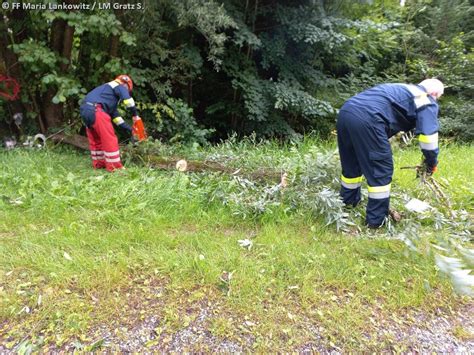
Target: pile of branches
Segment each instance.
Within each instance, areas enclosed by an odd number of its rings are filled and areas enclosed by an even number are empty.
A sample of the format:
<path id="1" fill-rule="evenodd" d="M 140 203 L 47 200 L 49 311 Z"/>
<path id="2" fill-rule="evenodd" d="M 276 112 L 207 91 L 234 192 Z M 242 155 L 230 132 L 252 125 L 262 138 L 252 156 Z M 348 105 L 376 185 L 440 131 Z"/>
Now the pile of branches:
<path id="1" fill-rule="evenodd" d="M 266 213 L 272 213 L 279 208 L 283 208 L 286 213 L 310 213 L 319 218 L 323 218 L 327 225 L 334 224 L 338 230 L 346 230 L 355 225 L 341 201 L 338 194 L 340 170 L 337 151 L 313 147 L 304 154 L 295 149 L 286 155 L 278 156 L 278 150 L 273 150 L 271 155 L 259 154 L 259 145 L 255 145 L 255 154 L 251 156 L 244 146 L 231 140 L 212 150 L 187 151 L 181 152 L 157 142 L 144 142 L 136 147 L 128 146 L 123 153 L 125 161 L 143 164 L 151 168 L 163 170 L 175 170 L 187 172 L 194 183 L 201 186 L 205 184 L 207 188 L 214 187 L 208 192 L 210 200 L 218 200 L 231 209 L 234 214 L 244 218 L 254 219 Z"/>
<path id="2" fill-rule="evenodd" d="M 474 296 L 474 276 L 472 272 L 474 265 L 474 249 L 468 249 L 465 245 L 472 245 L 473 239 L 472 235 L 473 229 L 472 219 L 468 212 L 462 209 L 457 209 L 446 191 L 449 187 L 448 183 L 438 181 L 432 174 L 428 174 L 421 166 L 405 167 L 401 169 L 416 169 L 416 176 L 419 180 L 420 196 L 431 202 L 432 206 L 426 211 L 421 214 L 413 214 L 404 219 L 403 223 L 389 232 L 406 243 L 408 249 L 418 252 L 428 252 L 434 254 L 437 268 L 450 279 L 456 291 L 461 294 Z M 434 237 L 428 238 L 429 230 L 425 226 L 433 227 L 438 232 Z M 428 250 L 426 250 L 425 239 L 429 239 Z M 405 194 L 403 200 L 411 198 Z"/>
<path id="3" fill-rule="evenodd" d="M 164 145 L 159 142 L 150 141 L 135 147 L 130 145 L 124 151 L 124 159 L 156 169 L 180 171 L 187 174 L 193 186 L 206 190 L 208 200 L 221 202 L 236 215 L 244 219 L 256 219 L 265 214 L 280 212 L 298 214 L 311 214 L 315 219 L 324 221 L 327 226 L 332 225 L 338 230 L 362 238 L 389 238 L 402 240 L 410 251 L 418 253 L 427 253 L 426 246 L 429 245 L 429 253 L 434 254 L 438 268 L 450 277 L 456 290 L 463 294 L 473 294 L 474 278 L 470 273 L 474 265 L 474 251 L 463 246 L 472 242 L 472 223 L 466 211 L 456 209 L 445 192 L 442 185 L 433 178 L 425 175 L 420 176 L 420 184 L 415 196 L 393 189 L 391 204 L 397 210 L 405 210 L 405 204 L 414 197 L 420 197 L 428 201 L 434 206 L 422 214 L 404 211 L 402 220 L 396 224 L 389 219 L 384 227 L 374 232 L 363 227 L 364 205 L 347 210 L 339 197 L 339 186 L 340 167 L 337 151 L 314 146 L 303 152 L 295 147 L 289 152 L 283 153 L 278 149 L 270 150 L 272 154 L 265 154 L 266 148 L 256 144 L 247 146 L 231 141 L 213 149 L 183 149 Z M 367 191 L 362 189 L 363 198 L 367 201 Z M 434 228 L 436 235 L 431 234 Z"/>

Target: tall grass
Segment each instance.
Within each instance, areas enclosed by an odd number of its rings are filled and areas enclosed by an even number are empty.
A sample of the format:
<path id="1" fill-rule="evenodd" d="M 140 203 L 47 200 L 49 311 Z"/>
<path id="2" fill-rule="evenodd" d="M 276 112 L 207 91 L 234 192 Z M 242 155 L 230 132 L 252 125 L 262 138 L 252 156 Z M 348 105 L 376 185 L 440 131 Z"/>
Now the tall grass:
<path id="1" fill-rule="evenodd" d="M 34 337 L 41 333 L 52 343 L 60 346 L 84 334 L 95 325 L 120 314 L 131 300 L 123 295 L 132 294 L 135 289 L 161 283 L 167 293 L 163 318 L 170 319 L 170 310 L 180 308 L 179 296 L 200 290 L 198 298 L 220 302 L 231 314 L 245 314 L 257 319 L 261 333 L 279 331 L 281 318 L 290 312 L 331 328 L 343 344 L 354 344 L 362 340 L 367 328 L 365 319 L 374 306 L 386 317 L 412 306 L 428 310 L 453 303 L 454 296 L 447 281 L 439 277 L 430 255 L 409 253 L 400 241 L 373 236 L 343 234 L 309 210 L 292 208 L 284 203 L 266 209 L 255 218 L 248 218 L 231 204 L 223 205 L 219 196 L 236 192 L 233 180 L 218 174 L 187 174 L 149 169 L 129 163 L 127 170 L 111 174 L 91 170 L 88 156 L 68 149 L 53 149 L 38 151 L 18 150 L 0 153 L 0 292 L 1 296 L 0 313 L 0 339 L 16 344 L 26 335 Z M 273 143 L 233 142 L 210 148 L 177 149 L 163 146 L 162 153 L 196 158 L 213 156 L 222 161 L 223 157 L 236 166 L 282 166 L 320 149 L 325 152 L 320 143 L 309 139 L 282 147 Z M 472 188 L 467 183 L 472 180 L 473 147 L 450 146 L 445 149 L 440 172 L 450 183 L 449 192 L 460 207 L 472 207 L 472 197 L 466 195 Z M 394 182 L 398 190 L 407 191 L 413 188 L 412 172 L 396 170 Z M 419 153 L 413 149 L 396 154 L 396 166 L 418 163 Z M 216 317 L 210 326 L 217 334 L 227 323 Z M 240 246 L 238 240 L 248 239 L 253 243 L 250 249 Z M 304 341 L 296 335 L 298 324 L 294 323 L 292 342 Z M 269 345 L 285 347 L 280 338 Z"/>

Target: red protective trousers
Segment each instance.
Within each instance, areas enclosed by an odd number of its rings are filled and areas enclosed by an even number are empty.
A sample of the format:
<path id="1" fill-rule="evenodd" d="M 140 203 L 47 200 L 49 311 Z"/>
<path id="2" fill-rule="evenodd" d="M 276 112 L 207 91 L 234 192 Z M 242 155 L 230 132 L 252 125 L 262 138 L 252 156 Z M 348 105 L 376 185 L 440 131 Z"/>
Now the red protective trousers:
<path id="1" fill-rule="evenodd" d="M 110 173 L 116 169 L 123 168 L 120 158 L 120 154 L 117 136 L 115 134 L 114 128 L 111 121 L 111 117 L 107 113 L 103 111 L 100 105 L 96 106 L 95 121 L 91 128 L 86 128 L 86 132 L 89 142 L 90 149 L 93 167 L 96 169 L 106 168 Z"/>

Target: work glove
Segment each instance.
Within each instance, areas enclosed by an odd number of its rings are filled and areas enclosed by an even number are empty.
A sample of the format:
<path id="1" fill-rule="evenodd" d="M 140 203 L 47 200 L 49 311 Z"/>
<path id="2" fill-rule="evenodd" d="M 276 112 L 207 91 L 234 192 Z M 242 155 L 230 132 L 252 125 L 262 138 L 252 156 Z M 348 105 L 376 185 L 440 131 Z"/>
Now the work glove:
<path id="1" fill-rule="evenodd" d="M 436 165 L 432 166 L 428 165 L 424 160 L 422 167 L 424 174 L 425 172 L 427 176 L 431 176 L 437 171 L 437 167 Z"/>
<path id="2" fill-rule="evenodd" d="M 122 122 L 118 127 L 119 127 L 125 131 L 129 132 L 131 135 L 132 131 L 132 127 L 128 124 L 126 122 Z"/>

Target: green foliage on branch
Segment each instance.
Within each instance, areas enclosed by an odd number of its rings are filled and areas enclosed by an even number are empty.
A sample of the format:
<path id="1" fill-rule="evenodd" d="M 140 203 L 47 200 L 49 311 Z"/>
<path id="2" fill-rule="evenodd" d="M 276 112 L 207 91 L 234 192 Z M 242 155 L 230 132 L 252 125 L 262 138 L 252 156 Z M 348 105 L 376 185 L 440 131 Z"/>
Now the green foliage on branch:
<path id="1" fill-rule="evenodd" d="M 144 119 L 147 121 L 147 128 L 159 133 L 161 137 L 166 139 L 172 143 L 183 143 L 187 144 L 191 143 L 206 144 L 206 139 L 212 132 L 212 130 L 199 127 L 193 114 L 193 110 L 182 100 L 169 98 L 165 104 L 142 103 L 138 103 L 138 108 L 143 114 Z"/>
<path id="2" fill-rule="evenodd" d="M 259 137 L 276 137 L 289 138 L 311 131 L 326 135 L 333 130 L 337 110 L 347 98 L 372 85 L 384 82 L 418 82 L 427 77 L 439 77 L 448 87 L 441 103 L 444 132 L 471 141 L 473 137 L 468 128 L 472 123 L 472 88 L 474 28 L 471 20 L 474 7 L 466 0 L 409 0 L 403 8 L 398 0 L 353 1 L 301 0 L 290 1 L 234 0 L 189 0 L 181 1 L 161 0 L 147 3 L 146 9 L 127 11 L 27 11 L 20 17 L 7 12 L 2 25 L 8 33 L 9 46 L 16 54 L 21 67 L 21 81 L 26 92 L 22 100 L 26 103 L 37 94 L 53 90 L 53 94 L 44 98 L 77 110 L 80 97 L 86 92 L 122 73 L 130 73 L 135 83 L 134 96 L 137 102 L 164 105 L 174 102 L 188 119 L 167 121 L 168 128 L 152 123 L 150 133 L 158 138 L 189 137 L 189 141 L 205 139 L 219 140 L 235 133 L 242 137 L 255 132 Z M 52 44 L 63 35 L 54 26 L 63 23 L 74 30 L 71 54 Z M 206 128 L 206 134 L 189 132 Z"/>
<path id="3" fill-rule="evenodd" d="M 55 69 L 60 59 L 58 56 L 47 47 L 46 43 L 30 39 L 20 44 L 12 45 L 13 51 L 19 56 L 19 60 L 23 65 L 28 74 L 39 74 L 48 72 Z"/>

